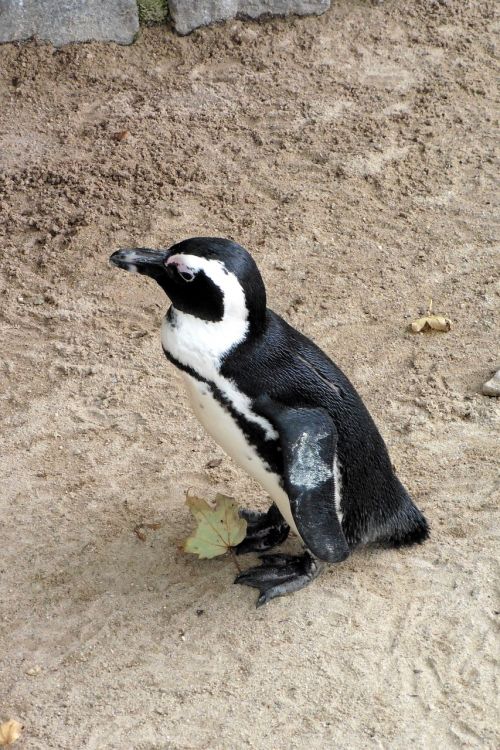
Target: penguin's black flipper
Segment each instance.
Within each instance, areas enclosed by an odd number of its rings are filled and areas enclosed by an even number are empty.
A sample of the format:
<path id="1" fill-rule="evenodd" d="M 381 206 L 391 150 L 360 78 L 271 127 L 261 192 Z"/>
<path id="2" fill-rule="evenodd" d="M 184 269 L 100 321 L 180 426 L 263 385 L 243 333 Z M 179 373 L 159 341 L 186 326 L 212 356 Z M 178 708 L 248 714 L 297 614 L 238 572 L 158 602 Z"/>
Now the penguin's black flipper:
<path id="1" fill-rule="evenodd" d="M 319 407 L 309 408 L 304 407 L 296 408 L 284 406 L 263 395 L 255 403 L 256 409 L 273 423 L 279 434 L 284 464 L 284 479 L 294 521 L 301 536 L 308 549 L 319 559 L 328 562 L 340 562 L 349 555 L 349 548 L 340 523 L 335 506 L 335 481 L 333 466 L 338 437 L 337 430 L 327 411 Z"/>

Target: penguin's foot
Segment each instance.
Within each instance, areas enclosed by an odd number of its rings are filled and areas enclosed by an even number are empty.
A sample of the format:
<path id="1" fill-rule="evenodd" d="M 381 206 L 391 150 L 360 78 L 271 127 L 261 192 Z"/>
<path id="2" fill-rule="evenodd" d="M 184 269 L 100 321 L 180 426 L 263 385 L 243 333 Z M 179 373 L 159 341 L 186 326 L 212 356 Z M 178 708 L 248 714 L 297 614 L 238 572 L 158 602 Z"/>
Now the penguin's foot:
<path id="1" fill-rule="evenodd" d="M 269 554 L 261 555 L 262 565 L 245 570 L 236 577 L 234 583 L 250 586 L 258 589 L 260 594 L 257 603 L 257 607 L 264 605 L 272 599 L 287 594 L 292 593 L 306 586 L 320 574 L 326 564 L 315 558 L 308 552 L 300 556 L 296 556 L 284 554 Z"/>
<path id="2" fill-rule="evenodd" d="M 279 511 L 276 505 L 273 504 L 267 513 L 262 513 L 244 509 L 240 510 L 240 516 L 244 518 L 247 522 L 247 533 L 245 538 L 241 543 L 236 546 L 235 550 L 238 555 L 253 552 L 262 552 L 278 545 L 285 541 L 289 533 L 289 527 L 284 520 Z"/>

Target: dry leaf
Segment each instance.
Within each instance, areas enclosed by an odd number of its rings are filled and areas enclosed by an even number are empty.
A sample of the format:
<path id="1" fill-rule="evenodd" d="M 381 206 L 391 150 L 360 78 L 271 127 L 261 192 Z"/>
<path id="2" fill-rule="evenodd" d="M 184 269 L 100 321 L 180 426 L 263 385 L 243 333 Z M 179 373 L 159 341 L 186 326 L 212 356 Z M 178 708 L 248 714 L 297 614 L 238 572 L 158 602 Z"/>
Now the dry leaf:
<path id="1" fill-rule="evenodd" d="M 143 526 L 142 524 L 138 524 L 133 530 L 135 535 L 142 541 L 146 541 L 146 535 L 144 531 L 142 530 Z"/>
<path id="2" fill-rule="evenodd" d="M 10 720 L 5 722 L 0 725 L 0 747 L 6 746 L 11 744 L 17 741 L 21 735 L 22 729 L 23 728 L 22 724 L 15 720 Z"/>
<path id="3" fill-rule="evenodd" d="M 447 331 L 451 330 L 451 320 L 441 315 L 429 315 L 418 319 L 412 322 L 410 326 L 411 330 L 416 333 L 428 330 Z"/>
<path id="4" fill-rule="evenodd" d="M 444 316 L 433 314 L 432 309 L 433 302 L 431 298 L 426 315 L 413 321 L 410 325 L 410 330 L 416 333 L 430 330 L 443 331 L 448 332 L 451 328 L 451 320 Z"/>
<path id="5" fill-rule="evenodd" d="M 204 499 L 186 494 L 186 503 L 199 524 L 196 529 L 183 545 L 184 551 L 196 554 L 202 559 L 209 559 L 223 554 L 241 542 L 245 537 L 247 525 L 246 520 L 240 517 L 234 499 L 217 493 L 215 500 L 215 508 L 211 507 Z"/>
<path id="6" fill-rule="evenodd" d="M 160 522 L 149 523 L 140 523 L 135 526 L 133 531 L 138 538 L 142 541 L 146 541 L 147 537 L 144 529 L 157 530 L 162 527 Z"/>
<path id="7" fill-rule="evenodd" d="M 29 668 L 25 671 L 25 674 L 29 676 L 38 676 L 42 671 L 41 667 L 37 664 L 36 666 Z"/>

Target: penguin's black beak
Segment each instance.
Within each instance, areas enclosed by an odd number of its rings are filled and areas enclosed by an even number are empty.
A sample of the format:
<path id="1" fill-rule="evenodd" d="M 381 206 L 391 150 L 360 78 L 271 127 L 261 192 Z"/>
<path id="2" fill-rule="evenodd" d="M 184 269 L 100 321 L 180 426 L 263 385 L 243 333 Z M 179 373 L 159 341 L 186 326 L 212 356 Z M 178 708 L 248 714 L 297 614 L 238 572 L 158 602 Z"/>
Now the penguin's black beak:
<path id="1" fill-rule="evenodd" d="M 168 250 L 153 250 L 145 248 L 125 248 L 114 252 L 110 257 L 110 262 L 119 268 L 133 272 L 151 276 L 155 278 L 166 271 L 166 262 L 170 254 Z"/>

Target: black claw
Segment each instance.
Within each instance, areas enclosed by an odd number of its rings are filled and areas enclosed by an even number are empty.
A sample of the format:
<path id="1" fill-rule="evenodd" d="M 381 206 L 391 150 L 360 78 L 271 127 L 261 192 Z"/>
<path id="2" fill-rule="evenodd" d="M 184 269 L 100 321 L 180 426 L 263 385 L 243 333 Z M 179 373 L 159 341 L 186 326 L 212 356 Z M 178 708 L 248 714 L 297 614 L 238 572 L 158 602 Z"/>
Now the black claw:
<path id="1" fill-rule="evenodd" d="M 274 554 L 261 556 L 262 564 L 242 572 L 235 579 L 233 583 L 250 586 L 259 590 L 259 596 L 257 602 L 257 607 L 263 606 L 272 599 L 298 590 L 307 585 L 319 575 L 325 565 L 307 552 L 301 556 L 284 555 Z"/>
<path id="2" fill-rule="evenodd" d="M 234 582 L 239 584 L 246 585 L 256 588 L 265 592 L 268 588 L 273 586 L 279 581 L 289 579 L 290 573 L 281 569 L 276 566 L 263 566 L 254 567 L 240 573 L 236 578 Z"/>
<path id="3" fill-rule="evenodd" d="M 295 562 L 299 559 L 301 559 L 296 556 L 287 554 L 266 554 L 268 553 L 259 555 L 259 559 L 266 563 L 270 565 L 274 565 L 278 567 L 286 567 L 290 563 Z"/>
<path id="4" fill-rule="evenodd" d="M 272 548 L 283 542 L 287 538 L 289 531 L 289 527 L 285 522 L 279 511 L 274 504 L 267 513 L 261 513 L 245 509 L 240 510 L 240 516 L 247 521 L 247 533 L 245 539 L 235 548 L 236 554 L 240 555 L 252 552 L 262 552 Z"/>
<path id="5" fill-rule="evenodd" d="M 235 551 L 237 555 L 241 555 L 253 552 L 262 552 L 276 545 L 269 542 L 269 541 L 264 535 L 248 535 L 241 543 L 236 546 Z"/>
<path id="6" fill-rule="evenodd" d="M 247 521 L 247 528 L 249 528 L 253 525 L 260 523 L 265 517 L 266 513 L 251 510 L 247 509 L 239 509 L 239 516 Z"/>

